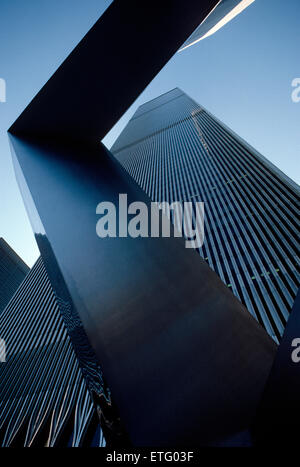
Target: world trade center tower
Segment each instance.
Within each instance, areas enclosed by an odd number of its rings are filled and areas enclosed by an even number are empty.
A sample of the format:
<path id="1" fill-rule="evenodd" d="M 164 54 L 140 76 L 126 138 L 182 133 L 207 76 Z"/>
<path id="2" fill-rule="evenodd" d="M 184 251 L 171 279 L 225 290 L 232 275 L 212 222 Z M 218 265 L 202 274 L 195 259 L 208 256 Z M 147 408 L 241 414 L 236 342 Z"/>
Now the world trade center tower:
<path id="1" fill-rule="evenodd" d="M 271 336 L 276 342 L 280 340 L 299 287 L 299 275 L 297 268 L 299 249 L 297 218 L 299 211 L 298 202 L 300 191 L 296 184 L 248 144 L 205 109 L 179 89 L 176 88 L 140 106 L 110 150 L 143 190 L 156 202 L 203 201 L 205 208 L 205 237 L 203 246 L 199 250 L 200 255 Z"/>
<path id="2" fill-rule="evenodd" d="M 205 211 L 205 237 L 203 246 L 199 250 L 200 255 L 275 340 L 279 341 L 282 334 L 299 286 L 299 275 L 296 267 L 299 256 L 299 245 L 297 233 L 297 223 L 299 187 L 265 158 L 206 110 L 183 92 L 176 88 L 140 106 L 110 150 L 143 190 L 155 201 L 172 203 L 178 201 L 204 201 Z"/>

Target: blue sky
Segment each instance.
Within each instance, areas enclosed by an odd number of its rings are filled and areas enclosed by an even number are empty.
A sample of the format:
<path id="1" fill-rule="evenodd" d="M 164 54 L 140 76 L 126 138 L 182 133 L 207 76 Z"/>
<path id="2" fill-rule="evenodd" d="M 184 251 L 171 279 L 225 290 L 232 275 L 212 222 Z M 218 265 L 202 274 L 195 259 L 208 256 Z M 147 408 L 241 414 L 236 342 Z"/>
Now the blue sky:
<path id="1" fill-rule="evenodd" d="M 106 137 L 103 141 L 109 148 L 140 104 L 178 86 L 230 127 L 294 180 L 300 183 L 300 103 L 294 103 L 291 98 L 293 78 L 300 77 L 299 51 L 300 19 L 300 0 L 256 0 L 250 7 L 215 34 L 174 56 Z M 28 0 L 0 0 L 0 77 L 7 81 L 7 102 L 0 105 L 0 233 L 31 267 L 39 254 L 14 176 L 6 131 L 24 108 L 106 8 L 110 0 Z"/>

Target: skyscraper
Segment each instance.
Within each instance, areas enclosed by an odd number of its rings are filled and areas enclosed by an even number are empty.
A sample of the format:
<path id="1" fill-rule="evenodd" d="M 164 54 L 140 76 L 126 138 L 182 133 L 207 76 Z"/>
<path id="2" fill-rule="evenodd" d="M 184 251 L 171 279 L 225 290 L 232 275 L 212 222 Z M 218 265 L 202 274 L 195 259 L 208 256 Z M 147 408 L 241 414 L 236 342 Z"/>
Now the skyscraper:
<path id="1" fill-rule="evenodd" d="M 29 272 L 29 268 L 24 262 L 17 254 L 7 243 L 3 238 L 0 238 L 0 313 L 1 313 L 15 292 L 27 273 Z"/>
<path id="2" fill-rule="evenodd" d="M 51 286 L 41 258 L 40 258 L 28 274 L 9 303 L 0 316 L 0 338 L 4 340 L 6 348 L 6 363 L 0 363 L 0 446 L 10 446 L 104 446 L 105 442 L 99 424 L 99 420 L 85 383 L 69 337 L 66 330 L 55 295 Z"/>
<path id="3" fill-rule="evenodd" d="M 282 334 L 299 286 L 299 275 L 297 271 L 299 248 L 296 218 L 299 212 L 299 187 L 253 148 L 206 110 L 183 92 L 176 88 L 140 106 L 110 150 L 127 171 L 155 202 L 205 201 L 205 241 L 199 252 L 209 265 L 278 343 Z"/>

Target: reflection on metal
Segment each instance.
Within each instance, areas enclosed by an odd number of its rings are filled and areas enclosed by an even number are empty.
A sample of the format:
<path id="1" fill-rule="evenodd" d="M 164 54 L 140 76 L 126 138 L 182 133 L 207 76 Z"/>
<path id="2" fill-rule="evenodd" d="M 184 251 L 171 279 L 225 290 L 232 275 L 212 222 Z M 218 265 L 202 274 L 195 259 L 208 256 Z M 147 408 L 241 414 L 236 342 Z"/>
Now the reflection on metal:
<path id="1" fill-rule="evenodd" d="M 26 275 L 29 271 L 29 268 L 10 246 L 7 243 L 3 238 L 0 238 L 0 314 L 7 304 L 23 280 Z M 0 331 L 0 338 L 1 336 L 1 329 Z"/>
<path id="2" fill-rule="evenodd" d="M 103 377 L 103 374 L 94 351 L 91 346 L 81 321 L 73 305 L 71 298 L 52 251 L 46 236 L 41 234 L 36 234 L 36 241 L 45 261 L 47 262 L 47 271 L 51 284 L 55 291 L 56 300 L 58 307 L 74 349 L 78 364 L 88 389 L 105 436 L 108 441 L 108 446 L 112 443 L 115 445 L 123 445 L 128 443 L 128 439 L 112 400 L 110 391 Z"/>
<path id="3" fill-rule="evenodd" d="M 97 430 L 97 425 L 94 406 L 88 392 L 63 321 L 60 314 L 60 308 L 50 284 L 41 257 L 29 273 L 8 305 L 0 316 L 0 329 L 8 350 L 6 363 L 0 366 L 0 438 L 2 446 L 63 446 L 106 445 L 101 430 Z"/>

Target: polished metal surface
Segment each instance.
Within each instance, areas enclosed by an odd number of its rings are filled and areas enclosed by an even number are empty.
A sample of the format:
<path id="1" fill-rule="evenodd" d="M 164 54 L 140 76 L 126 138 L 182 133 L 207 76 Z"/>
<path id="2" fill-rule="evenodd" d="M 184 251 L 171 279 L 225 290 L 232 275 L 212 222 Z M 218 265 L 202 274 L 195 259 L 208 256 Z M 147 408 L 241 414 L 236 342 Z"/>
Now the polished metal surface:
<path id="1" fill-rule="evenodd" d="M 117 203 L 119 193 L 128 193 L 128 202 L 141 200 L 149 205 L 150 200 L 99 141 L 213 7 L 217 1 L 173 1 L 157 3 L 115 1 L 9 130 L 16 174 L 48 275 L 60 303 L 64 305 L 63 316 L 87 383 L 103 422 L 106 440 L 112 444 L 165 445 L 213 444 L 247 429 L 251 423 L 276 351 L 276 345 L 215 274 L 195 252 L 184 248 L 184 240 L 177 238 L 98 238 L 96 234 L 96 207 L 101 200 Z"/>
<path id="2" fill-rule="evenodd" d="M 38 244 L 48 269 L 48 273 L 58 297 L 69 304 L 72 318 L 66 322 L 67 326 L 79 316 L 88 339 L 81 346 L 81 325 L 77 324 L 71 338 L 79 354 L 89 355 L 92 365 L 86 364 L 84 368 L 95 368 L 94 352 L 98 360 L 130 440 L 135 445 L 155 445 L 209 443 L 228 437 L 247 428 L 252 420 L 274 357 L 276 345 L 195 251 L 185 249 L 183 238 L 98 238 L 96 234 L 96 205 L 103 200 L 117 203 L 118 193 L 127 193 L 129 202 L 139 200 L 149 204 L 149 199 L 105 148 L 99 145 L 82 148 L 39 144 L 11 137 L 12 146 L 19 158 L 14 157 L 17 174 L 21 166 L 24 177 L 20 176 L 21 189 L 30 211 L 33 201 L 40 215 L 32 218 Z M 87 372 L 87 381 L 91 388 L 95 372 Z M 64 280 L 56 280 L 59 268 Z M 80 335 L 76 339 L 76 329 Z"/>
<path id="3" fill-rule="evenodd" d="M 0 446 L 5 447 L 16 447 L 47 446 L 51 447 L 105 446 L 102 430 L 97 428 L 97 418 L 94 406 L 83 377 L 69 337 L 61 315 L 61 310 L 51 286 L 41 258 L 40 257 L 20 286 L 0 317 L 0 334 L 6 345 L 6 363 L 0 363 Z"/>
<path id="4" fill-rule="evenodd" d="M 29 268 L 10 246 L 7 243 L 3 238 L 0 238 L 0 314 L 4 309 L 7 304 L 29 271 Z"/>

